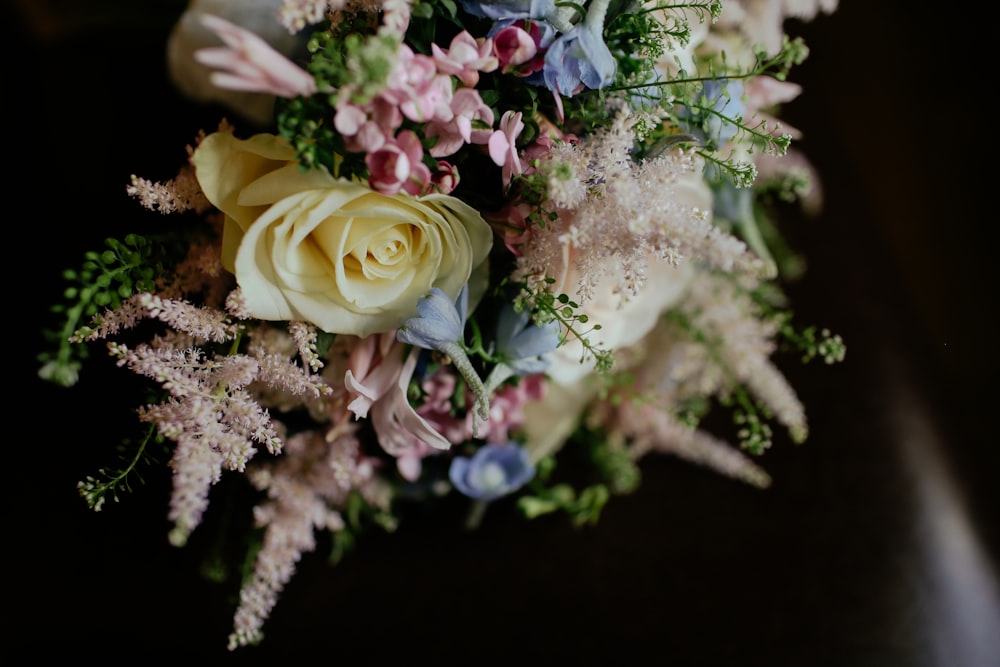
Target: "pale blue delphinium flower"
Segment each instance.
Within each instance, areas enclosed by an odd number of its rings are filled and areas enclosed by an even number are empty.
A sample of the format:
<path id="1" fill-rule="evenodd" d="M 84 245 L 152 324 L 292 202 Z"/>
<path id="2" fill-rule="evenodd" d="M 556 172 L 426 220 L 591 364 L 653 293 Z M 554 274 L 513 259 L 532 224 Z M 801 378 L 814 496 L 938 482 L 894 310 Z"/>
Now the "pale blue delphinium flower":
<path id="1" fill-rule="evenodd" d="M 544 356 L 558 347 L 560 336 L 560 327 L 558 322 L 554 320 L 542 325 L 538 325 L 531 322 L 527 313 L 516 311 L 513 306 L 508 304 L 501 312 L 498 323 L 496 343 L 497 349 L 505 363 L 511 366 L 519 376 L 543 372 L 550 363 Z"/>
<path id="2" fill-rule="evenodd" d="M 535 469 L 525 449 L 515 442 L 511 441 L 503 444 L 487 444 L 482 446 L 470 457 L 457 456 L 453 458 L 449 470 L 449 478 L 456 489 L 466 496 L 481 501 L 488 502 L 509 494 L 519 489 L 534 477 Z"/>
<path id="3" fill-rule="evenodd" d="M 617 62 L 604 41 L 603 35 L 604 19 L 610 0 L 596 0 L 590 5 L 585 19 L 556 39 L 546 52 L 544 70 L 544 79 L 546 87 L 556 94 L 571 97 L 580 90 L 581 85 L 591 89 L 601 89 L 613 83 L 617 70 Z"/>
<path id="4" fill-rule="evenodd" d="M 396 335 L 398 341 L 426 349 L 437 350 L 447 355 L 476 397 L 473 425 L 474 436 L 477 430 L 478 420 L 487 421 L 489 414 L 489 395 L 483 383 L 470 362 L 464 348 L 464 330 L 468 309 L 468 284 L 460 292 L 457 305 L 440 288 L 432 288 L 417 304 L 418 316 L 406 320 Z"/>
<path id="5" fill-rule="evenodd" d="M 527 313 L 516 311 L 513 306 L 508 304 L 500 313 L 498 322 L 496 340 L 496 351 L 499 361 L 491 371 L 485 383 L 488 392 L 492 392 L 504 381 L 513 375 L 524 376 L 544 372 L 550 364 L 547 355 L 559 346 L 561 330 L 559 323 L 554 320 L 540 326 L 531 322 Z"/>
<path id="6" fill-rule="evenodd" d="M 460 291 L 457 302 L 453 302 L 441 289 L 435 287 L 417 302 L 418 317 L 409 318 L 397 332 L 397 339 L 402 342 L 426 349 L 436 349 L 447 353 L 443 346 L 464 342 L 464 329 L 467 316 L 468 302 L 468 285 Z"/>
<path id="7" fill-rule="evenodd" d="M 462 0 L 462 6 L 465 11 L 472 15 L 496 19 L 506 19 L 523 18 L 540 19 L 549 16 L 556 11 L 555 0 Z"/>

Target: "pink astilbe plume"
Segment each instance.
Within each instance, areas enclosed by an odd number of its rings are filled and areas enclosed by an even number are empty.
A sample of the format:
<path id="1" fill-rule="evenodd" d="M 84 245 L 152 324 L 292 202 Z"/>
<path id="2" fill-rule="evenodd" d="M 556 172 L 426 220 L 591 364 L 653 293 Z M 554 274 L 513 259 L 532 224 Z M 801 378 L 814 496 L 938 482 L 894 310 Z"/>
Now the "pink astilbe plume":
<path id="1" fill-rule="evenodd" d="M 136 373 L 158 381 L 171 398 L 157 404 L 146 405 L 139 410 L 140 421 L 156 424 L 160 435 L 177 442 L 170 464 L 174 472 L 174 486 L 168 515 L 174 526 L 170 534 L 171 544 L 183 545 L 192 531 L 199 525 L 208 503 L 209 488 L 219 480 L 223 469 L 242 471 L 257 451 L 256 445 L 264 445 L 272 454 L 280 451 L 282 443 L 267 413 L 244 388 L 256 377 L 258 366 L 256 360 L 240 354 L 207 359 L 198 348 L 179 349 L 142 344 L 132 349 L 120 343 L 109 343 L 109 352 L 118 359 L 118 363 Z"/>
<path id="2" fill-rule="evenodd" d="M 169 275 L 156 278 L 157 293 L 162 297 L 178 299 L 189 298 L 193 295 L 199 295 L 201 304 L 212 308 L 223 309 L 228 292 L 233 289 L 234 277 L 224 269 L 221 259 L 221 231 L 190 245 L 186 257 L 175 266 Z M 205 221 L 217 228 L 221 228 L 221 218 L 211 217 Z"/>
<path id="3" fill-rule="evenodd" d="M 165 214 L 192 211 L 203 214 L 212 206 L 202 192 L 191 167 L 185 165 L 174 179 L 164 182 L 154 182 L 137 176 L 133 174 L 126 189 L 128 195 L 137 199 L 144 208 Z"/>
<path id="4" fill-rule="evenodd" d="M 517 279 L 545 275 L 563 264 L 569 248 L 579 282 L 576 290 L 582 304 L 593 295 L 603 280 L 616 281 L 615 290 L 627 299 L 642 287 L 648 261 L 664 261 L 675 265 L 688 259 L 724 270 L 763 275 L 771 268 L 749 250 L 744 242 L 711 223 L 711 197 L 701 179 L 702 161 L 693 151 L 676 150 L 664 156 L 636 163 L 629 153 L 635 141 L 627 116 L 621 114 L 615 123 L 580 142 L 557 142 L 538 170 L 549 175 L 548 193 L 557 217 L 542 228 L 536 225 L 518 247 Z"/>
<path id="5" fill-rule="evenodd" d="M 276 426 L 261 403 L 270 393 L 288 401 L 303 395 L 302 403 L 332 394 L 332 388 L 315 372 L 322 367 L 315 350 L 316 329 L 296 322 L 282 336 L 268 338 L 262 333 L 266 328 L 255 328 L 247 353 L 210 354 L 199 346 L 207 343 L 230 344 L 243 330 L 227 312 L 142 292 L 125 301 L 122 306 L 95 319 L 95 325 L 77 333 L 89 340 L 105 338 L 137 325 L 143 319 L 158 320 L 172 328 L 133 349 L 120 342 L 109 342 L 108 349 L 119 365 L 157 381 L 170 396 L 166 401 L 140 408 L 140 420 L 155 424 L 161 435 L 177 443 L 170 463 L 175 474 L 169 516 L 174 525 L 170 535 L 171 543 L 181 545 L 198 525 L 207 506 L 209 488 L 219 480 L 223 470 L 243 471 L 261 445 L 276 455 L 283 445 Z M 314 408 L 313 413 L 323 414 L 326 410 Z M 301 367 L 294 358 L 302 358 Z"/>
<path id="6" fill-rule="evenodd" d="M 356 491 L 375 509 L 389 510 L 390 490 L 375 474 L 374 462 L 363 455 L 357 432 L 358 426 L 341 404 L 341 417 L 326 434 L 319 430 L 302 432 L 287 439 L 282 458 L 254 467 L 248 471 L 248 478 L 257 489 L 266 492 L 268 498 L 254 509 L 255 524 L 265 529 L 263 546 L 257 555 L 251 579 L 241 588 L 239 605 L 234 618 L 234 629 L 229 638 L 229 650 L 260 641 L 263 635 L 262 629 L 286 584 L 290 581 L 303 554 L 316 548 L 315 530 L 337 531 L 345 526 L 339 510 L 344 507 L 351 492 Z"/>

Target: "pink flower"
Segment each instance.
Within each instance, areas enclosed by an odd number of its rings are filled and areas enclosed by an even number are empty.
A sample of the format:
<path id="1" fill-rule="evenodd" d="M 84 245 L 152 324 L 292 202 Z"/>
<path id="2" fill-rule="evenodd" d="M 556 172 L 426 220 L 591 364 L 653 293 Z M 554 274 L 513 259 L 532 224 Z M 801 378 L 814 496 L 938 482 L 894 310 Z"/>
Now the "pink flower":
<path id="1" fill-rule="evenodd" d="M 400 366 L 392 360 L 390 353 L 396 344 L 395 330 L 387 333 L 375 334 L 362 339 L 351 348 L 348 359 L 348 369 L 345 374 L 344 383 L 348 393 L 354 396 L 347 408 L 358 418 L 366 418 L 373 403 L 387 393 L 398 377 Z"/>
<path id="2" fill-rule="evenodd" d="M 541 36 L 541 29 L 536 22 L 520 21 L 519 22 L 500 29 L 493 37 L 496 52 L 500 67 L 504 73 L 512 72 L 521 76 L 527 76 L 542 69 L 544 65 L 544 51 L 540 53 L 539 43 Z M 529 25 L 532 30 L 532 34 L 525 30 L 521 25 Z"/>
<path id="3" fill-rule="evenodd" d="M 384 99 L 376 97 L 367 108 L 347 102 L 338 102 L 334 120 L 334 128 L 345 138 L 345 146 L 348 151 L 369 153 L 379 150 L 394 134 L 396 130 L 402 123 L 402 115 L 394 104 Z"/>
<path id="4" fill-rule="evenodd" d="M 420 349 L 413 349 L 404 361 L 405 345 L 396 340 L 394 331 L 360 339 L 350 352 L 344 380 L 346 390 L 353 398 L 347 407 L 358 418 L 366 418 L 370 414 L 381 447 L 388 453 L 396 457 L 411 457 L 417 448 L 428 447 L 435 450 L 448 450 L 452 444 L 411 408 L 407 398 L 407 391 L 415 368 Z"/>
<path id="5" fill-rule="evenodd" d="M 313 95 L 317 90 L 314 78 L 255 34 L 239 26 L 217 16 L 206 14 L 201 19 L 203 24 L 215 33 L 227 46 L 198 49 L 194 54 L 195 59 L 201 64 L 219 71 L 213 72 L 211 79 L 217 87 L 232 90 L 265 93 L 287 98 Z"/>
<path id="6" fill-rule="evenodd" d="M 529 237 L 528 215 L 535 210 L 534 206 L 522 203 L 510 203 L 496 215 L 490 218 L 491 226 L 503 237 L 505 246 L 516 256 L 520 257 L 522 253 L 517 247 Z"/>
<path id="7" fill-rule="evenodd" d="M 450 194 L 457 186 L 460 180 L 460 175 L 457 167 L 445 161 L 439 161 L 437 169 L 433 177 L 432 183 L 437 192 L 444 194 Z"/>
<path id="8" fill-rule="evenodd" d="M 425 136 L 437 138 L 437 142 L 428 152 L 435 157 L 444 157 L 454 154 L 466 143 L 487 143 L 491 134 L 491 130 L 473 129 L 477 122 L 492 128 L 494 118 L 492 110 L 483 101 L 478 91 L 470 88 L 463 88 L 455 91 L 451 103 L 452 118 L 447 121 L 434 121 L 426 125 Z"/>
<path id="9" fill-rule="evenodd" d="M 423 148 L 419 138 L 413 131 L 404 130 L 395 138 L 387 141 L 377 150 L 367 154 L 365 160 L 370 172 L 369 185 L 378 192 L 389 195 L 404 191 L 412 195 L 418 195 L 426 192 L 431 181 L 430 169 L 423 162 Z"/>
<path id="10" fill-rule="evenodd" d="M 397 107 L 406 117 L 416 122 L 427 122 L 435 119 L 450 120 L 452 114 L 450 108 L 452 93 L 452 81 L 450 76 L 440 74 L 433 58 L 419 54 L 415 54 L 407 45 L 400 45 L 398 52 L 398 58 L 389 76 L 386 87 L 380 95 Z"/>
<path id="11" fill-rule="evenodd" d="M 399 368 L 397 380 L 390 389 L 373 404 L 371 412 L 373 425 L 380 445 L 388 454 L 398 457 L 410 454 L 418 441 L 436 450 L 448 450 L 452 444 L 414 410 L 408 401 L 407 392 L 421 349 L 413 348 L 403 362 L 402 357 L 404 344 L 400 343 L 393 348 L 391 362 L 394 368 Z"/>
<path id="12" fill-rule="evenodd" d="M 478 40 L 466 31 L 462 31 L 452 39 L 447 53 L 436 44 L 431 45 L 433 57 L 436 63 L 439 72 L 456 76 L 461 80 L 464 85 L 471 88 L 477 85 L 479 78 L 479 72 L 493 72 L 498 66 L 498 60 L 493 51 L 493 43 L 491 39 L 482 39 Z"/>
<path id="13" fill-rule="evenodd" d="M 494 163 L 502 167 L 502 180 L 506 188 L 514 176 L 522 173 L 522 167 L 515 143 L 516 139 L 524 128 L 521 112 L 506 111 L 500 120 L 499 129 L 492 134 L 488 142 L 489 154 Z"/>
<path id="14" fill-rule="evenodd" d="M 452 404 L 457 385 L 457 376 L 449 370 L 439 370 L 422 383 L 422 388 L 426 393 L 424 401 L 416 411 L 434 428 L 451 442 L 459 443 L 472 438 L 471 421 L 471 412 L 468 421 L 463 417 L 456 416 L 453 411 Z M 470 392 L 466 392 L 465 397 L 469 405 L 476 399 Z"/>

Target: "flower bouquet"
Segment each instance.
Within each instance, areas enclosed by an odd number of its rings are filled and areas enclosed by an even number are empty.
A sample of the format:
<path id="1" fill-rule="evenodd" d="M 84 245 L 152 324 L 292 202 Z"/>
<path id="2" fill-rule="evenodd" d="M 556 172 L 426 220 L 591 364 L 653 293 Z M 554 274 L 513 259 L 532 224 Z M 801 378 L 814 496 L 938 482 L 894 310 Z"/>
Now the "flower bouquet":
<path id="1" fill-rule="evenodd" d="M 771 444 L 775 424 L 797 443 L 807 438 L 806 411 L 773 356 L 788 352 L 830 363 L 844 359 L 844 341 L 824 329 L 795 323 L 780 285 L 801 271 L 801 260 L 782 238 L 772 208 L 791 201 L 812 211 L 821 204 L 818 177 L 791 144 L 798 133 L 778 120 L 781 107 L 801 91 L 787 76 L 809 53 L 804 43 L 785 34 L 786 19 L 807 20 L 835 9 L 835 0 L 670 2 L 511 0 L 443 0 L 215 2 L 192 2 L 172 33 L 168 57 L 177 86 L 192 98 L 228 104 L 234 116 L 193 138 L 175 178 L 163 182 L 133 175 L 126 192 L 140 205 L 176 220 L 165 233 L 139 230 L 88 254 L 71 272 L 39 374 L 60 385 L 75 385 L 90 350 L 101 344 L 118 365 L 147 380 L 151 395 L 137 405 L 137 437 L 130 440 L 122 467 L 104 466 L 78 484 L 81 496 L 95 511 L 120 498 L 143 469 L 160 461 L 172 477 L 169 540 L 179 547 L 203 524 L 213 489 L 224 476 L 244 479 L 255 529 L 229 641 L 231 650 L 261 641 L 266 621 L 300 560 L 328 530 L 336 561 L 368 530 L 391 530 L 415 508 L 458 496 L 468 503 L 467 528 L 475 528 L 493 502 L 503 499 L 529 519 L 561 513 L 577 527 L 594 523 L 611 497 L 637 489 L 643 456 L 666 452 L 763 489 L 771 480 L 756 460 Z M 736 425 L 728 437 L 704 426 L 711 409 L 729 410 Z M 587 468 L 582 481 L 560 466 L 568 459 Z"/>

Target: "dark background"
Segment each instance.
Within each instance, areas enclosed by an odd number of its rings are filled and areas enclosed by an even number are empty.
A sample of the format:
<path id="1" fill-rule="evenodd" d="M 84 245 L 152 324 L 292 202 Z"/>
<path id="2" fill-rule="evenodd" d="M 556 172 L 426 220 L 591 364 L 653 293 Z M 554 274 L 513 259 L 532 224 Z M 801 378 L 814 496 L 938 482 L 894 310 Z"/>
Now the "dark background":
<path id="1" fill-rule="evenodd" d="M 525 522 L 507 505 L 491 510 L 479 532 L 462 533 L 458 511 L 409 518 L 395 535 L 369 534 L 345 562 L 329 568 L 321 551 L 306 555 L 268 622 L 263 646 L 226 652 L 236 589 L 200 578 L 202 540 L 177 550 L 166 543 L 169 481 L 149 474 L 145 487 L 99 513 L 88 511 L 74 485 L 105 462 L 121 428 L 98 416 L 119 409 L 122 425 L 134 418 L 119 399 L 128 373 L 98 367 L 70 392 L 35 378 L 39 331 L 60 288 L 58 273 L 114 232 L 167 223 L 124 195 L 129 174 L 170 179 L 198 129 L 212 130 L 223 111 L 189 104 L 168 86 L 162 58 L 164 39 L 179 10 L 178 2 L 6 2 L 2 5 L 5 224 L 16 233 L 7 256 L 7 344 L 16 374 L 5 396 L 7 467 L 3 551 L 7 574 L 0 627 L 0 650 L 12 657 L 61 655 L 129 663 L 184 656 L 244 665 L 306 657 L 321 663 L 539 664 L 802 665 L 985 667 L 1000 665 L 1000 624 L 996 409 L 997 358 L 992 236 L 996 185 L 990 175 L 996 127 L 984 57 L 990 29 L 971 12 L 916 12 L 913 2 L 842 0 L 838 13 L 789 30 L 804 37 L 814 53 L 791 77 L 806 89 L 783 116 L 806 134 L 798 143 L 822 173 L 826 208 L 814 219 L 786 210 L 782 229 L 810 263 L 804 279 L 788 287 L 800 322 L 827 326 L 847 339 L 847 360 L 832 367 L 780 359 L 808 408 L 812 436 L 799 447 L 780 435 L 761 461 L 776 481 L 762 492 L 672 458 L 649 458 L 643 463 L 644 485 L 634 494 L 612 500 L 596 527 L 576 530 L 560 517 Z"/>

